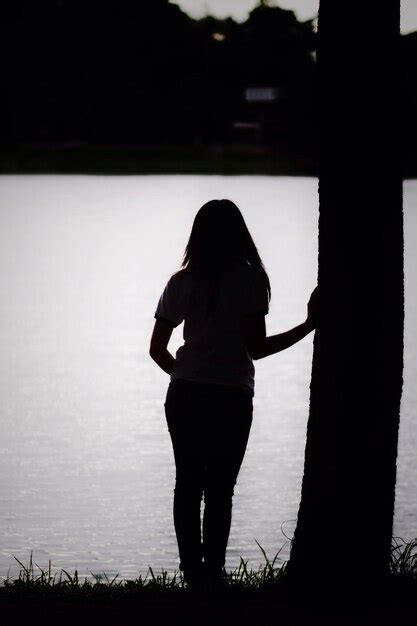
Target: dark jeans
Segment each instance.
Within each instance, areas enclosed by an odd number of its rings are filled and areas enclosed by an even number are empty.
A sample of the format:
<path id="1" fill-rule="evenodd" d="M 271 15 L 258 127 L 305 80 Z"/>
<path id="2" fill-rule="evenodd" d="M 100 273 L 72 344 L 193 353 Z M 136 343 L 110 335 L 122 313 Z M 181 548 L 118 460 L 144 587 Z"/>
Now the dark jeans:
<path id="1" fill-rule="evenodd" d="M 199 571 L 203 560 L 206 571 L 216 573 L 221 571 L 224 563 L 231 522 L 232 499 L 237 478 L 246 448 L 252 421 L 253 403 L 252 397 L 237 387 L 194 382 L 183 380 L 170 381 L 166 397 L 165 412 L 174 452 L 176 468 L 176 480 L 174 492 L 174 522 L 180 557 L 180 569 L 187 573 Z M 204 493 L 203 541 L 201 545 L 200 503 Z"/>

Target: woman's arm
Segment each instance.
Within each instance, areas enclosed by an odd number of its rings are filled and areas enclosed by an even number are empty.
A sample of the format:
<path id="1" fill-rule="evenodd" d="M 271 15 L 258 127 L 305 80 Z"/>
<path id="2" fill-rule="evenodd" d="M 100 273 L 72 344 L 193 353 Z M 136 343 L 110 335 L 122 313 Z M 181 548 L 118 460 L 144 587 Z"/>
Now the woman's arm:
<path id="1" fill-rule="evenodd" d="M 306 321 L 287 331 L 267 337 L 266 335 L 265 318 L 264 314 L 256 314 L 246 317 L 243 322 L 243 333 L 245 338 L 248 351 L 252 359 L 257 360 L 286 349 L 293 345 L 302 339 L 316 327 L 316 318 L 318 311 L 318 292 L 316 287 L 313 293 L 308 304 L 308 315 Z"/>
<path id="2" fill-rule="evenodd" d="M 275 335 L 266 336 L 265 317 L 266 316 L 259 314 L 246 317 L 244 324 L 244 334 L 248 351 L 252 359 L 257 360 L 279 352 L 288 348 L 302 339 L 314 329 L 314 325 L 308 320 L 289 330 Z"/>
<path id="3" fill-rule="evenodd" d="M 173 329 L 170 325 L 160 320 L 156 319 L 151 339 L 149 353 L 151 357 L 161 368 L 165 372 L 169 375 L 171 375 L 175 362 L 175 359 L 167 349 L 167 346 L 171 337 Z"/>

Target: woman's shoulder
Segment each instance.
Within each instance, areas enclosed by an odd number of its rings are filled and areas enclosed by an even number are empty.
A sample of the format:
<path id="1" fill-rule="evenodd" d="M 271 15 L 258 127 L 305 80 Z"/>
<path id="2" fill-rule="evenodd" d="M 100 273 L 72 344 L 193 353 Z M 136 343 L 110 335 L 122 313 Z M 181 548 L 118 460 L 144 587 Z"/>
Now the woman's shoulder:
<path id="1" fill-rule="evenodd" d="M 171 274 L 170 280 L 171 280 L 174 282 L 179 282 L 184 279 L 184 278 L 186 274 L 186 270 L 185 268 L 181 268 L 181 269 Z"/>
<path id="2" fill-rule="evenodd" d="M 178 294 L 186 294 L 189 292 L 194 290 L 200 284 L 199 276 L 192 272 L 187 268 L 183 268 L 171 274 L 169 281 L 172 289 Z"/>
<path id="3" fill-rule="evenodd" d="M 177 291 L 182 290 L 187 283 L 188 282 L 187 277 L 187 273 L 184 269 L 180 269 L 172 274 L 171 275 L 168 281 L 168 283 L 173 290 Z"/>

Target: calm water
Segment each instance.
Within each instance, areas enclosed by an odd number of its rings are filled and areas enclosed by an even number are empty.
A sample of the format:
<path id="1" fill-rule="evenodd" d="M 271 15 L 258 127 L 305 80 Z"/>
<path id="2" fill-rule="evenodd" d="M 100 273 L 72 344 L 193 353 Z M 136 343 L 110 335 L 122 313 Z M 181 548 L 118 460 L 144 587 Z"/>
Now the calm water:
<path id="1" fill-rule="evenodd" d="M 0 576 L 18 571 L 13 555 L 26 562 L 32 549 L 35 561 L 45 567 L 50 557 L 54 566 L 83 574 L 102 571 L 132 578 L 147 570 L 148 565 L 173 571 L 179 566 L 172 517 L 174 465 L 163 408 L 168 378 L 147 356 L 156 303 L 168 277 L 179 265 L 196 210 L 212 197 L 230 197 L 240 206 L 269 272 L 273 293 L 266 329 L 272 335 L 304 320 L 308 297 L 316 282 L 318 197 L 316 180 L 260 177 L 149 176 L 145 177 L 3 177 L 1 178 L 0 239 L 0 373 L 1 420 L 0 425 Z M 286 541 L 280 527 L 291 536 L 300 496 L 312 350 L 312 334 L 287 351 L 256 362 L 256 393 L 252 432 L 236 489 L 227 567 L 237 566 L 241 554 L 255 568 L 263 561 L 255 538 L 272 557 Z M 395 533 L 410 538 L 417 535 L 417 501 L 414 480 L 417 465 L 416 388 L 417 360 L 417 284 L 415 280 L 417 240 L 417 182 L 405 183 L 406 250 L 406 360 L 399 457 L 395 523 Z M 173 334 L 172 350 L 181 345 L 181 326 Z M 288 543 L 281 554 L 288 557 Z"/>

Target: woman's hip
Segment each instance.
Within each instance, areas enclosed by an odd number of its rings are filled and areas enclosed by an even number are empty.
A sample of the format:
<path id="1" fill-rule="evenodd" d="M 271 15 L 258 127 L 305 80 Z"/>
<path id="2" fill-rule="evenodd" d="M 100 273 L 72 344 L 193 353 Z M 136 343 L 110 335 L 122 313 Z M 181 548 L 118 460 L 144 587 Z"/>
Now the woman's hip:
<path id="1" fill-rule="evenodd" d="M 220 389 L 209 384 L 182 380 L 174 380 L 169 384 L 164 405 L 168 428 L 172 437 L 180 441 L 190 440 L 198 448 L 207 447 L 225 450 L 231 450 L 246 444 L 251 426 L 253 415 L 253 398 L 238 388 L 229 387 Z"/>

